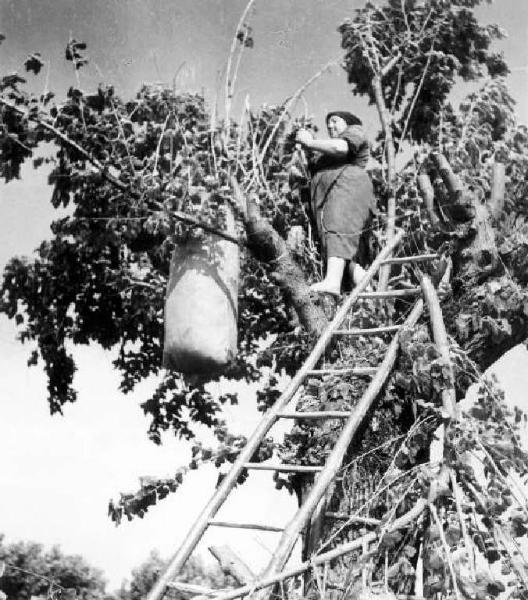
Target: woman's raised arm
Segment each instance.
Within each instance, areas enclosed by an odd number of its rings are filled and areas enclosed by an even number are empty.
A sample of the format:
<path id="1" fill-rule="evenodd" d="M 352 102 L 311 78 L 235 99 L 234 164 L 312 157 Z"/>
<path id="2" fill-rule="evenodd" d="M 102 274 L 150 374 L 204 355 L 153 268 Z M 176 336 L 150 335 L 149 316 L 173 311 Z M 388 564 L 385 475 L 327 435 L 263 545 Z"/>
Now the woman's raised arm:
<path id="1" fill-rule="evenodd" d="M 296 141 L 304 147 L 314 151 L 320 152 L 323 154 L 336 157 L 344 157 L 348 155 L 349 151 L 349 145 L 344 139 L 336 138 L 325 140 L 318 140 L 314 139 L 311 133 L 305 129 L 301 129 L 297 132 Z"/>

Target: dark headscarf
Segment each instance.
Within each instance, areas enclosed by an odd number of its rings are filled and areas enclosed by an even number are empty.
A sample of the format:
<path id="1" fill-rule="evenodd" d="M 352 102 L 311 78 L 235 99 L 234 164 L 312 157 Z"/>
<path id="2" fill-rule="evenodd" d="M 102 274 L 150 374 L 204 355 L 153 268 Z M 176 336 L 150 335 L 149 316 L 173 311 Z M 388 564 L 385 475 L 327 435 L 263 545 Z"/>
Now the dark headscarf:
<path id="1" fill-rule="evenodd" d="M 341 118 L 346 122 L 348 126 L 357 125 L 363 125 L 360 119 L 351 113 L 347 111 L 332 111 L 327 114 L 326 119 L 326 124 L 332 116 L 337 116 Z"/>

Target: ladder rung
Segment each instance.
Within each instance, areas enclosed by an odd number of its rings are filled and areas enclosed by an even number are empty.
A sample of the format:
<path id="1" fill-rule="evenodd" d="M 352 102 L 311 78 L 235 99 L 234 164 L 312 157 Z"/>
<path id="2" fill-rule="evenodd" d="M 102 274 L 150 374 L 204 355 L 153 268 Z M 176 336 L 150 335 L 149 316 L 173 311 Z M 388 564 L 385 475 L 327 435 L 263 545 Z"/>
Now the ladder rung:
<path id="1" fill-rule="evenodd" d="M 367 336 L 370 335 L 375 335 L 384 333 L 395 332 L 399 330 L 402 327 L 398 325 L 394 325 L 375 328 L 358 329 L 360 328 L 345 330 L 336 330 L 333 335 Z"/>
<path id="2" fill-rule="evenodd" d="M 244 464 L 244 468 L 250 469 L 261 470 L 267 470 L 283 472 L 293 472 L 308 473 L 319 472 L 323 470 L 324 466 L 314 466 L 279 464 L 274 465 L 272 464 L 258 463 L 248 462 Z"/>
<path id="3" fill-rule="evenodd" d="M 409 256 L 390 258 L 385 260 L 381 262 L 382 265 L 391 264 L 402 264 L 410 262 L 424 262 L 430 260 L 438 259 L 440 255 L 436 254 L 425 254 L 421 255 Z"/>
<path id="4" fill-rule="evenodd" d="M 379 292 L 364 292 L 359 294 L 358 297 L 363 299 L 368 298 L 374 299 L 379 298 L 405 297 L 417 295 L 421 293 L 421 287 L 414 287 L 413 288 L 402 290 L 390 290 Z"/>
<path id="5" fill-rule="evenodd" d="M 219 521 L 212 519 L 207 523 L 212 526 L 231 528 L 248 529 L 268 531 L 276 532 L 280 532 L 284 531 L 284 528 L 266 525 L 262 524 L 248 523 L 243 523 L 224 521 Z"/>
<path id="6" fill-rule="evenodd" d="M 208 596 L 212 597 L 221 593 L 226 590 L 219 589 L 215 589 L 207 588 L 203 586 L 194 584 L 187 583 L 187 582 L 172 581 L 167 584 L 168 588 L 176 590 L 187 596 Z"/>
<path id="7" fill-rule="evenodd" d="M 312 419 L 341 418 L 345 419 L 349 417 L 352 413 L 349 411 L 308 411 L 304 412 L 283 412 L 276 415 L 281 418 L 294 419 Z"/>
<path id="8" fill-rule="evenodd" d="M 377 526 L 382 522 L 378 519 L 356 516 L 352 516 L 348 513 L 326 512 L 325 517 L 338 520 L 346 520 L 352 523 L 361 523 L 361 524 Z"/>
<path id="9" fill-rule="evenodd" d="M 307 371 L 306 375 L 309 376 L 334 375 L 346 375 L 346 374 L 359 376 L 364 375 L 372 375 L 376 373 L 378 369 L 375 367 L 350 367 L 352 368 L 334 369 L 325 369 L 313 370 Z"/>

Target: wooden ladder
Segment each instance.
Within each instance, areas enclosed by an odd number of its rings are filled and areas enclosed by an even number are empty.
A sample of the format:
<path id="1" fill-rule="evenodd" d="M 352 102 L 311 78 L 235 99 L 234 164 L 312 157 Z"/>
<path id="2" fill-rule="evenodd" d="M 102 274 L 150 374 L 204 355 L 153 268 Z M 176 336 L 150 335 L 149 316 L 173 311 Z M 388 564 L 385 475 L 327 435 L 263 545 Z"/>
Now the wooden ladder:
<path id="1" fill-rule="evenodd" d="M 399 264 L 428 261 L 439 257 L 435 254 L 431 254 L 394 258 L 388 258 L 403 238 L 404 232 L 400 231 L 375 259 L 363 279 L 346 298 L 331 321 L 321 335 L 304 363 L 275 403 L 264 415 L 231 468 L 186 536 L 184 541 L 148 595 L 146 600 L 160 600 L 168 587 L 178 588 L 178 584 L 173 581 L 209 527 L 214 526 L 232 527 L 282 532 L 282 536 L 270 562 L 257 579 L 261 581 L 282 570 L 286 564 L 297 540 L 337 475 L 347 450 L 360 425 L 388 376 L 397 357 L 399 329 L 415 325 L 423 310 L 423 299 L 418 299 L 405 321 L 402 325 L 364 329 L 340 329 L 351 308 L 359 299 L 370 298 L 383 299 L 418 296 L 422 292 L 420 287 L 401 290 L 389 290 L 381 292 L 364 291 L 382 265 Z M 313 486 L 294 516 L 284 529 L 258 524 L 217 521 L 214 517 L 233 489 L 241 472 L 247 469 L 316 474 Z M 328 419 L 343 419 L 345 423 L 337 441 L 325 464 L 320 466 L 305 466 L 290 464 L 267 464 L 250 462 L 271 427 L 280 419 Z M 287 406 L 309 376 L 340 375 L 373 376 L 369 384 L 353 411 L 320 411 L 304 412 L 286 411 Z M 317 364 L 334 336 L 378 335 L 383 333 L 394 333 L 383 360 L 377 367 L 353 367 L 338 369 L 317 369 Z M 237 596 L 236 589 L 225 595 L 219 590 L 214 599 L 219 600 L 225 596 Z"/>

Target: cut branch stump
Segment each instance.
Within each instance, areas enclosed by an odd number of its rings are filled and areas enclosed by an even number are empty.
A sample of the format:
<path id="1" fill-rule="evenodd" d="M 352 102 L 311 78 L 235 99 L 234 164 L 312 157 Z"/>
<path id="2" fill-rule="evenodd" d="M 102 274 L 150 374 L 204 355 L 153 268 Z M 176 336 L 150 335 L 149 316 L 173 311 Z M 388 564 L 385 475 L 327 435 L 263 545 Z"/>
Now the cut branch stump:
<path id="1" fill-rule="evenodd" d="M 221 546 L 211 546 L 208 548 L 210 553 L 217 559 L 224 574 L 232 576 L 240 585 L 248 584 L 255 580 L 255 575 L 236 553 L 227 545 L 223 545 Z"/>

